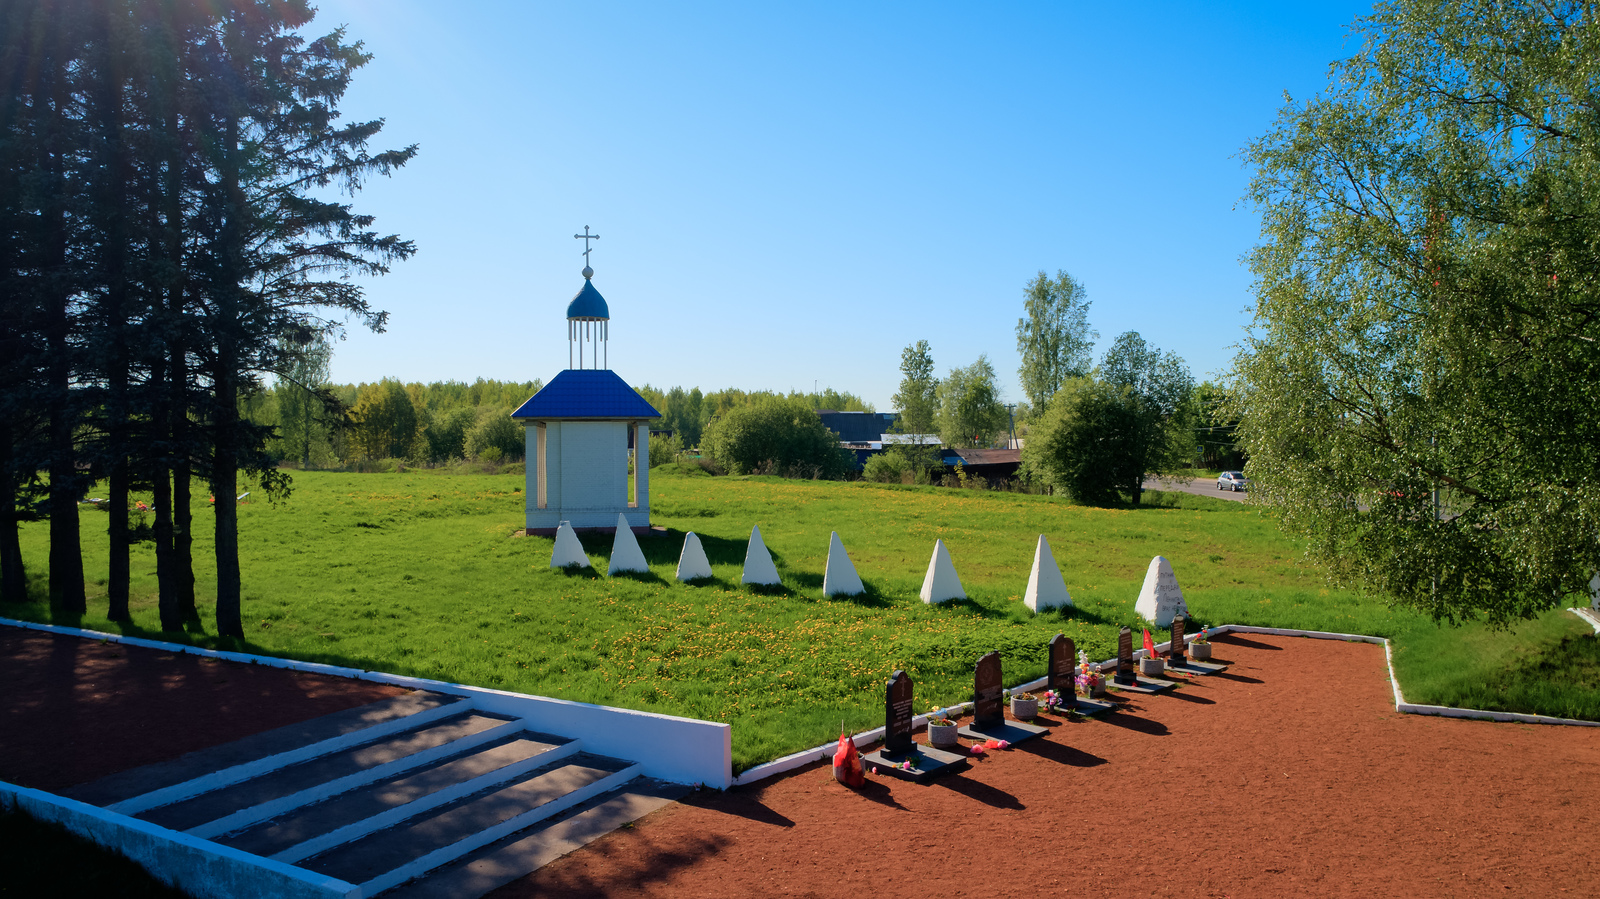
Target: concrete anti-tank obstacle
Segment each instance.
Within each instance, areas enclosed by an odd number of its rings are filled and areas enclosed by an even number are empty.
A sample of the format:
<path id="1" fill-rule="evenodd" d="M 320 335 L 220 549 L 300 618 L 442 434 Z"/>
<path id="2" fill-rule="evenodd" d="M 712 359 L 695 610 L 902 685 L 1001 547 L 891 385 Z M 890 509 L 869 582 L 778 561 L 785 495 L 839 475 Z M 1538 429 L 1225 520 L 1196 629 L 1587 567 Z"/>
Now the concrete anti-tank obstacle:
<path id="1" fill-rule="evenodd" d="M 1040 534 L 1037 541 L 1036 550 L 1024 599 L 1025 605 L 1035 613 L 1056 607 L 1072 608 L 1074 604 L 1066 587 L 1064 580 L 1045 536 Z"/>
<path id="2" fill-rule="evenodd" d="M 758 526 L 753 526 L 746 553 L 741 583 L 772 586 L 782 584 L 770 555 L 764 544 Z"/>
<path id="3" fill-rule="evenodd" d="M 1155 556 L 1149 566 L 1135 608 L 1137 614 L 1158 627 L 1169 627 L 1176 614 L 1190 615 L 1169 560 L 1161 556 Z"/>
<path id="4" fill-rule="evenodd" d="M 824 581 L 824 596 L 854 596 L 864 592 L 864 586 L 846 552 L 836 531 L 831 536 Z"/>
<path id="5" fill-rule="evenodd" d="M 940 538 L 937 542 L 919 594 L 924 602 L 930 604 L 940 603 L 950 600 L 965 599 L 966 595 L 947 549 Z"/>
<path id="6" fill-rule="evenodd" d="M 675 577 L 680 581 L 686 581 L 703 578 L 711 578 L 713 574 L 699 537 L 693 531 L 686 534 Z"/>
<path id="7" fill-rule="evenodd" d="M 607 573 L 610 577 L 623 572 L 648 572 L 649 568 L 625 515 L 619 513 L 612 553 Z"/>
<path id="8" fill-rule="evenodd" d="M 592 567 L 590 562 L 573 528 L 566 522 L 561 522 L 557 528 L 550 568 Z"/>

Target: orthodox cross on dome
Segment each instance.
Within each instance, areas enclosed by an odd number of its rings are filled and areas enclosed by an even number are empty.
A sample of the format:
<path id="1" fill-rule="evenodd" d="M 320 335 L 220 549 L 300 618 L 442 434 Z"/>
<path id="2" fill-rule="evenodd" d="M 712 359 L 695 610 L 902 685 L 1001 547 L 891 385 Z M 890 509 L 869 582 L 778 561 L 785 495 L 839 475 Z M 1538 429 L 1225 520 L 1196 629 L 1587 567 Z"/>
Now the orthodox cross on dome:
<path id="1" fill-rule="evenodd" d="M 586 243 L 583 255 L 585 259 L 585 265 L 582 274 L 587 279 L 592 277 L 593 271 L 589 264 L 589 255 L 591 251 L 589 241 L 599 239 L 600 235 L 588 233 L 590 226 L 585 225 L 585 230 L 583 234 L 575 234 L 573 238 L 582 240 Z"/>

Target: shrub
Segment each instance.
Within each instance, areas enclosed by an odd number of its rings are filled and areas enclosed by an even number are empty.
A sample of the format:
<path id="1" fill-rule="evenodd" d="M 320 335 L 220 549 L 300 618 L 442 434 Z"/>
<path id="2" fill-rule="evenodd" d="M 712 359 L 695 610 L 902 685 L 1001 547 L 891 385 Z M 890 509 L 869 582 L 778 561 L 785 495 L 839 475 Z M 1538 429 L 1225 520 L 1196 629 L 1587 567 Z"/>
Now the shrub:
<path id="1" fill-rule="evenodd" d="M 653 468 L 673 462 L 683 451 L 681 439 L 674 434 L 668 437 L 650 436 L 648 445 L 649 467 Z"/>
<path id="2" fill-rule="evenodd" d="M 526 438 L 523 426 L 509 418 L 510 409 L 489 407 L 481 411 L 476 425 L 468 432 L 465 443 L 465 450 L 468 457 L 486 461 L 522 461 L 526 450 Z"/>
<path id="3" fill-rule="evenodd" d="M 879 483 L 908 483 L 912 472 L 910 461 L 897 451 L 892 449 L 869 457 L 863 467 L 862 479 Z"/>
<path id="4" fill-rule="evenodd" d="M 839 446 L 837 435 L 828 429 L 806 401 L 773 397 L 724 411 L 711 421 L 702 434 L 701 449 L 732 474 L 769 473 L 792 477 L 837 479 L 853 467 L 853 456 Z"/>

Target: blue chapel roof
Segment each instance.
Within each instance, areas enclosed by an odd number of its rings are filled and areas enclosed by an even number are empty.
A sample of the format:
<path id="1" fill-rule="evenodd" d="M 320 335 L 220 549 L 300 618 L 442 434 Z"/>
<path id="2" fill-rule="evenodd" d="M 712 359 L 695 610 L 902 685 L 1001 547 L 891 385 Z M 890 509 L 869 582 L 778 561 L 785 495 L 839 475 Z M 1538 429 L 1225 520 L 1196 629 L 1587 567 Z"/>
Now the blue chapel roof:
<path id="1" fill-rule="evenodd" d="M 606 302 L 597 289 L 593 287 L 592 282 L 586 278 L 581 289 L 569 303 L 566 317 L 570 320 L 609 320 L 609 314 Z"/>
<path id="2" fill-rule="evenodd" d="M 578 419 L 629 420 L 658 418 L 662 415 L 610 369 L 569 369 L 561 372 L 510 416 L 515 419 Z"/>

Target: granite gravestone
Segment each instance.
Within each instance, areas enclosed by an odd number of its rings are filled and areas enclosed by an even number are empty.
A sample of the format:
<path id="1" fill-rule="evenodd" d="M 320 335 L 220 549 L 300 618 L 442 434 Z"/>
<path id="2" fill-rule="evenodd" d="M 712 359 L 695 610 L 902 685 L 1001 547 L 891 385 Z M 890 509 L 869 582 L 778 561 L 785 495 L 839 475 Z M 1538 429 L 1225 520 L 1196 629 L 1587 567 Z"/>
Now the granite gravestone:
<path id="1" fill-rule="evenodd" d="M 1074 641 L 1059 633 L 1049 641 L 1048 652 L 1047 688 L 1062 696 L 1069 697 L 1075 694 L 1076 653 Z"/>
<path id="2" fill-rule="evenodd" d="M 911 678 L 903 671 L 896 670 L 886 686 L 886 720 L 883 752 L 887 755 L 905 754 L 913 751 L 915 745 L 912 736 L 913 714 L 913 686 Z"/>
<path id="3" fill-rule="evenodd" d="M 976 666 L 974 696 L 974 719 L 972 727 L 982 730 L 1004 724 L 1003 679 L 1001 656 L 998 651 L 991 651 L 980 658 Z"/>
<path id="4" fill-rule="evenodd" d="M 1169 664 L 1181 666 L 1187 662 L 1187 646 L 1185 642 L 1186 628 L 1186 618 L 1183 614 L 1179 614 L 1174 617 L 1171 626 L 1171 639 L 1169 655 Z"/>
<path id="5" fill-rule="evenodd" d="M 1137 683 L 1137 677 L 1133 659 L 1131 628 L 1125 626 L 1120 631 L 1118 641 L 1117 671 L 1115 677 L 1116 683 L 1120 685 L 1133 685 Z"/>
<path id="6" fill-rule="evenodd" d="M 863 756 L 862 763 L 869 770 L 919 782 L 938 774 L 962 768 L 967 765 L 967 756 L 916 744 L 912 739 L 913 715 L 913 682 L 905 672 L 896 670 L 886 685 L 885 704 L 885 734 L 882 748 Z"/>
<path id="7" fill-rule="evenodd" d="M 974 717 L 973 723 L 963 728 L 957 733 L 970 739 L 999 740 L 1014 743 L 1049 732 L 1046 728 L 1020 722 L 1013 722 L 1005 720 L 1003 676 L 1000 652 L 989 652 L 979 659 L 975 670 Z"/>

